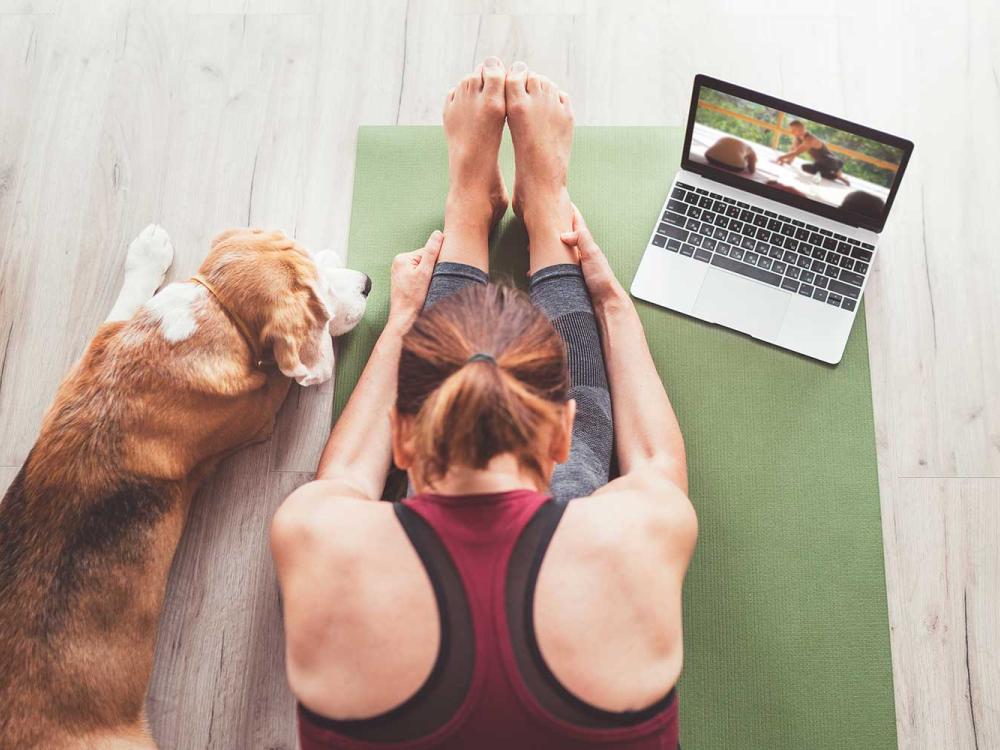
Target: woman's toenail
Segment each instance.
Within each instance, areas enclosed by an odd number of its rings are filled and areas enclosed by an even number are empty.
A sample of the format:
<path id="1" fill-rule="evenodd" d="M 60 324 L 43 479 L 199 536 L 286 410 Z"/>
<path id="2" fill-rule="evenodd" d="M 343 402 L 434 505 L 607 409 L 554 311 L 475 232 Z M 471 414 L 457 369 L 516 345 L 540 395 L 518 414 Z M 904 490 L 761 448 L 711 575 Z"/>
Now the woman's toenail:
<path id="1" fill-rule="evenodd" d="M 485 59 L 484 63 L 485 67 L 490 68 L 495 68 L 500 67 L 502 63 L 499 58 L 492 56 Z"/>
<path id="2" fill-rule="evenodd" d="M 527 64 L 521 61 L 518 61 L 513 64 L 510 70 L 511 74 L 512 73 L 518 74 L 527 70 Z"/>

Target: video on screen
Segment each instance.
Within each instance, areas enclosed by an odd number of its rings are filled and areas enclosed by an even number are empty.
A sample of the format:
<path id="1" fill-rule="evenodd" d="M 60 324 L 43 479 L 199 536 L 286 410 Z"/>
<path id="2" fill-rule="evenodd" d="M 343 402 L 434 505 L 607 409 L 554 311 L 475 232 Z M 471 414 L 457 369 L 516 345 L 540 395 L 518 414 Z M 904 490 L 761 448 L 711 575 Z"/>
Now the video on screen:
<path id="1" fill-rule="evenodd" d="M 736 174 L 774 189 L 797 195 L 872 219 L 881 219 L 904 153 L 901 149 L 733 95 L 702 86 L 700 90 L 689 155 L 690 160 Z"/>

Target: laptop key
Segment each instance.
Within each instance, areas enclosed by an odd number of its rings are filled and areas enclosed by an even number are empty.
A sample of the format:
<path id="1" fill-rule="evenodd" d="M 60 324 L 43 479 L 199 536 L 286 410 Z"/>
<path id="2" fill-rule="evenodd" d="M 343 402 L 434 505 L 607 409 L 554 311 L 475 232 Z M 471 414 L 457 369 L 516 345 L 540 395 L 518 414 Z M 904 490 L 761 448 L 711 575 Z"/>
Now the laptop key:
<path id="1" fill-rule="evenodd" d="M 724 255 L 728 256 L 731 250 L 731 246 L 724 242 L 719 242 L 716 246 L 715 252 Z"/>
<path id="2" fill-rule="evenodd" d="M 798 293 L 804 296 L 811 297 L 814 291 L 814 287 L 808 284 L 803 283 L 799 288 Z"/>
<path id="3" fill-rule="evenodd" d="M 856 300 L 849 298 L 845 298 L 842 304 L 842 308 L 850 311 L 854 311 L 856 307 Z"/>
<path id="4" fill-rule="evenodd" d="M 687 240 L 689 233 L 682 228 L 661 223 L 656 231 L 670 238 L 674 238 L 683 242 Z"/>
<path id="5" fill-rule="evenodd" d="M 759 257 L 756 253 L 752 252 L 746 252 L 743 258 L 744 262 L 756 265 Z"/>
<path id="6" fill-rule="evenodd" d="M 754 247 L 755 251 L 761 254 L 767 254 L 768 250 L 771 246 L 766 242 L 762 241 L 758 239 Z"/>
<path id="7" fill-rule="evenodd" d="M 757 266 L 763 268 L 767 270 L 771 270 L 772 266 L 772 260 L 768 257 L 761 255 L 756 263 Z"/>
<path id="8" fill-rule="evenodd" d="M 815 276 L 814 272 L 810 271 L 802 271 L 801 278 L 803 282 L 811 284 L 814 282 Z"/>
<path id="9" fill-rule="evenodd" d="M 663 222 L 674 225 L 674 226 L 683 227 L 686 222 L 686 220 L 684 216 L 680 214 L 668 211 L 663 214 Z"/>
<path id="10" fill-rule="evenodd" d="M 840 280 L 845 281 L 849 284 L 854 284 L 854 286 L 860 286 L 865 283 L 865 277 L 860 274 L 849 271 L 845 268 L 840 268 Z"/>
<path id="11" fill-rule="evenodd" d="M 821 275 L 822 276 L 817 276 L 814 283 L 817 287 L 825 289 L 828 285 L 829 281 L 829 278 Z"/>
<path id="12" fill-rule="evenodd" d="M 687 211 L 687 216 L 694 219 L 700 219 L 702 214 L 702 210 L 696 206 L 690 206 Z"/>
<path id="13" fill-rule="evenodd" d="M 821 261 L 825 259 L 827 253 L 823 249 L 815 246 L 810 254 L 813 258 Z"/>
<path id="14" fill-rule="evenodd" d="M 743 228 L 743 222 L 733 220 L 735 221 L 731 221 L 729 227 L 731 231 L 736 232 L 741 232 Z"/>
<path id="15" fill-rule="evenodd" d="M 740 210 L 737 206 L 733 205 L 729 205 L 726 210 L 726 215 L 731 218 L 738 218 L 740 214 Z"/>
<path id="16" fill-rule="evenodd" d="M 692 245 L 696 247 L 700 247 L 702 243 L 703 239 L 701 235 L 695 234 L 689 234 L 688 242 Z"/>
<path id="17" fill-rule="evenodd" d="M 743 258 L 744 252 L 741 247 L 732 247 L 730 252 L 729 257 L 739 261 Z"/>
<path id="18" fill-rule="evenodd" d="M 713 212 L 707 210 L 702 213 L 701 218 L 703 222 L 714 223 L 715 215 Z"/>
<path id="19" fill-rule="evenodd" d="M 797 260 L 797 254 L 787 249 L 782 256 L 782 260 L 787 263 L 791 264 L 795 264 Z"/>
<path id="20" fill-rule="evenodd" d="M 771 270 L 772 270 L 776 273 L 784 275 L 787 269 L 787 265 L 783 262 L 778 260 L 773 261 Z"/>
<path id="21" fill-rule="evenodd" d="M 695 252 L 693 257 L 697 260 L 704 262 L 709 262 L 713 254 L 703 248 L 697 248 Z"/>
<path id="22" fill-rule="evenodd" d="M 828 293 L 825 289 L 817 288 L 813 291 L 813 299 L 824 303 L 827 299 Z"/>
<path id="23" fill-rule="evenodd" d="M 689 257 L 693 256 L 695 248 L 689 244 L 685 243 L 681 245 L 680 254 Z"/>
<path id="24" fill-rule="evenodd" d="M 779 232 L 782 226 L 782 222 L 776 218 L 773 218 L 768 221 L 767 229 L 775 232 Z"/>
<path id="25" fill-rule="evenodd" d="M 788 265 L 786 273 L 789 278 L 796 279 L 800 278 L 801 269 L 793 265 Z"/>
<path id="26" fill-rule="evenodd" d="M 831 279 L 829 283 L 829 289 L 831 292 L 835 292 L 846 297 L 857 298 L 860 296 L 860 289 L 837 280 Z"/>
<path id="27" fill-rule="evenodd" d="M 859 261 L 855 262 L 854 270 L 859 274 L 863 275 L 867 273 L 869 266 L 869 264 Z"/>
<path id="28" fill-rule="evenodd" d="M 755 240 L 750 237 L 744 237 L 741 241 L 741 246 L 746 250 L 753 250 L 755 246 Z"/>
<path id="29" fill-rule="evenodd" d="M 767 254 L 771 258 L 776 260 L 780 260 L 782 256 L 782 252 L 780 248 L 773 246 L 768 246 Z"/>
<path id="30" fill-rule="evenodd" d="M 781 280 L 781 276 L 768 270 L 734 260 L 730 257 L 721 256 L 717 254 L 712 257 L 711 264 L 726 270 L 731 271 L 768 284 L 774 286 L 778 286 Z"/>
<path id="31" fill-rule="evenodd" d="M 763 214 L 757 214 L 754 219 L 753 222 L 754 225 L 761 228 L 766 228 L 768 222 L 768 218 Z"/>
<path id="32" fill-rule="evenodd" d="M 851 258 L 845 256 L 841 256 L 839 264 L 841 268 L 850 271 L 854 269 L 854 265 L 855 261 Z"/>
<path id="33" fill-rule="evenodd" d="M 698 203 L 699 197 L 696 193 L 690 192 L 682 199 L 686 203 L 695 205 Z"/>
<path id="34" fill-rule="evenodd" d="M 747 210 L 742 210 L 740 213 L 740 217 L 741 221 L 746 222 L 752 222 L 754 215 L 751 211 Z"/>
<path id="35" fill-rule="evenodd" d="M 695 189 L 691 186 L 687 184 L 679 182 L 674 183 L 679 187 L 683 188 L 687 190 L 693 190 Z"/>
<path id="36" fill-rule="evenodd" d="M 804 269 L 808 269 L 811 263 L 810 257 L 803 255 L 799 255 L 797 261 L 797 266 Z"/>
<path id="37" fill-rule="evenodd" d="M 810 266 L 811 270 L 821 274 L 825 271 L 826 267 L 824 263 L 817 260 L 813 260 Z"/>
<path id="38" fill-rule="evenodd" d="M 851 256 L 856 259 L 864 262 L 869 263 L 874 254 L 868 250 L 857 247 L 851 249 Z"/>
<path id="39" fill-rule="evenodd" d="M 793 251 L 799 249 L 799 242 L 793 238 L 789 237 L 785 239 L 784 246 L 785 248 Z"/>
<path id="40" fill-rule="evenodd" d="M 843 298 L 838 294 L 830 293 L 825 301 L 832 306 L 839 307 L 841 303 Z"/>
<path id="41" fill-rule="evenodd" d="M 798 292 L 800 286 L 799 282 L 788 278 L 784 278 L 780 283 L 781 288 L 791 292 Z"/>
<path id="42" fill-rule="evenodd" d="M 724 240 L 728 237 L 728 233 L 725 228 L 720 227 L 715 229 L 713 236 L 718 240 Z"/>
<path id="43" fill-rule="evenodd" d="M 842 254 L 850 254 L 851 246 L 846 242 L 842 241 L 837 244 L 837 251 Z"/>
<path id="44" fill-rule="evenodd" d="M 673 239 L 668 239 L 665 248 L 673 252 L 677 252 L 680 250 L 681 244 L 679 240 Z"/>
<path id="45" fill-rule="evenodd" d="M 781 229 L 781 234 L 790 237 L 795 237 L 798 233 L 796 229 L 793 225 L 789 224 L 784 224 Z M 802 239 L 797 237 L 796 237 L 796 239 Z"/>
<path id="46" fill-rule="evenodd" d="M 700 222 L 694 219 L 688 219 L 685 225 L 685 228 L 693 232 L 698 232 L 700 229 Z"/>
<path id="47" fill-rule="evenodd" d="M 796 240 L 803 241 L 808 241 L 810 236 L 809 231 L 804 228 L 796 228 L 794 235 Z"/>
<path id="48" fill-rule="evenodd" d="M 665 247 L 667 243 L 667 239 L 664 235 L 654 234 L 652 240 L 652 244 L 658 247 Z"/>
<path id="49" fill-rule="evenodd" d="M 668 201 L 667 208 L 671 211 L 682 213 L 684 212 L 687 206 L 682 200 L 672 198 Z"/>
<path id="50" fill-rule="evenodd" d="M 702 242 L 702 247 L 709 251 L 713 251 L 716 246 L 716 240 L 707 236 Z"/>
<path id="51" fill-rule="evenodd" d="M 753 225 L 749 224 L 744 224 L 742 232 L 746 237 L 755 238 L 757 229 Z"/>
<path id="52" fill-rule="evenodd" d="M 758 240 L 761 240 L 766 242 L 771 240 L 771 232 L 767 230 L 761 229 L 757 233 Z"/>
<path id="53" fill-rule="evenodd" d="M 836 250 L 838 242 L 832 237 L 826 237 L 823 242 L 823 247 L 828 250 Z"/>
<path id="54" fill-rule="evenodd" d="M 713 204 L 712 198 L 707 195 L 703 195 L 699 200 L 698 205 L 702 208 L 710 208 Z"/>
<path id="55" fill-rule="evenodd" d="M 729 219 L 725 216 L 721 214 L 717 214 L 714 223 L 717 227 L 727 228 L 729 223 Z"/>
<path id="56" fill-rule="evenodd" d="M 742 240 L 742 236 L 734 231 L 730 231 L 728 235 L 727 240 L 730 244 L 738 245 Z"/>
<path id="57" fill-rule="evenodd" d="M 825 275 L 831 278 L 836 278 L 839 274 L 839 270 L 835 266 L 831 264 L 832 265 L 828 265 L 825 271 Z"/>
<path id="58" fill-rule="evenodd" d="M 726 211 L 727 207 L 725 203 L 720 200 L 716 200 L 713 206 L 713 210 L 717 213 L 722 213 Z"/>
<path id="59" fill-rule="evenodd" d="M 679 187 L 674 187 L 671 193 L 671 197 L 681 201 L 687 193 Z"/>

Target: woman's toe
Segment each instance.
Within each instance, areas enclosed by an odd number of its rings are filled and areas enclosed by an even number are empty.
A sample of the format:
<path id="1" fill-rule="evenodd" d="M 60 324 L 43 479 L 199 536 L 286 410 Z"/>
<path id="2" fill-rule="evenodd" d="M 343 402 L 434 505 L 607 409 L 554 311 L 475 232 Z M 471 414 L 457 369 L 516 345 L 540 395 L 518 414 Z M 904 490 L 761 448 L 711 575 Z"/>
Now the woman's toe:
<path id="1" fill-rule="evenodd" d="M 498 58 L 492 56 L 485 59 L 482 64 L 483 74 L 483 89 L 486 94 L 503 94 L 506 74 L 502 61 Z"/>

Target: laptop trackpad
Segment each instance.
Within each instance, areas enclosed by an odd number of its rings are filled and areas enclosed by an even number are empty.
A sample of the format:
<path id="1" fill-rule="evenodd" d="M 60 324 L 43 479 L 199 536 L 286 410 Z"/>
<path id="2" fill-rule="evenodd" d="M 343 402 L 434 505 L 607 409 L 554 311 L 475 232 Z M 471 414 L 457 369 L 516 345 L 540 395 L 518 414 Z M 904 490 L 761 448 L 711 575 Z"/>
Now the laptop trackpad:
<path id="1" fill-rule="evenodd" d="M 791 298 L 790 294 L 784 293 L 773 287 L 713 268 L 708 273 L 702 286 L 693 311 L 694 316 L 738 330 L 758 338 L 772 340 L 777 337 Z"/>

